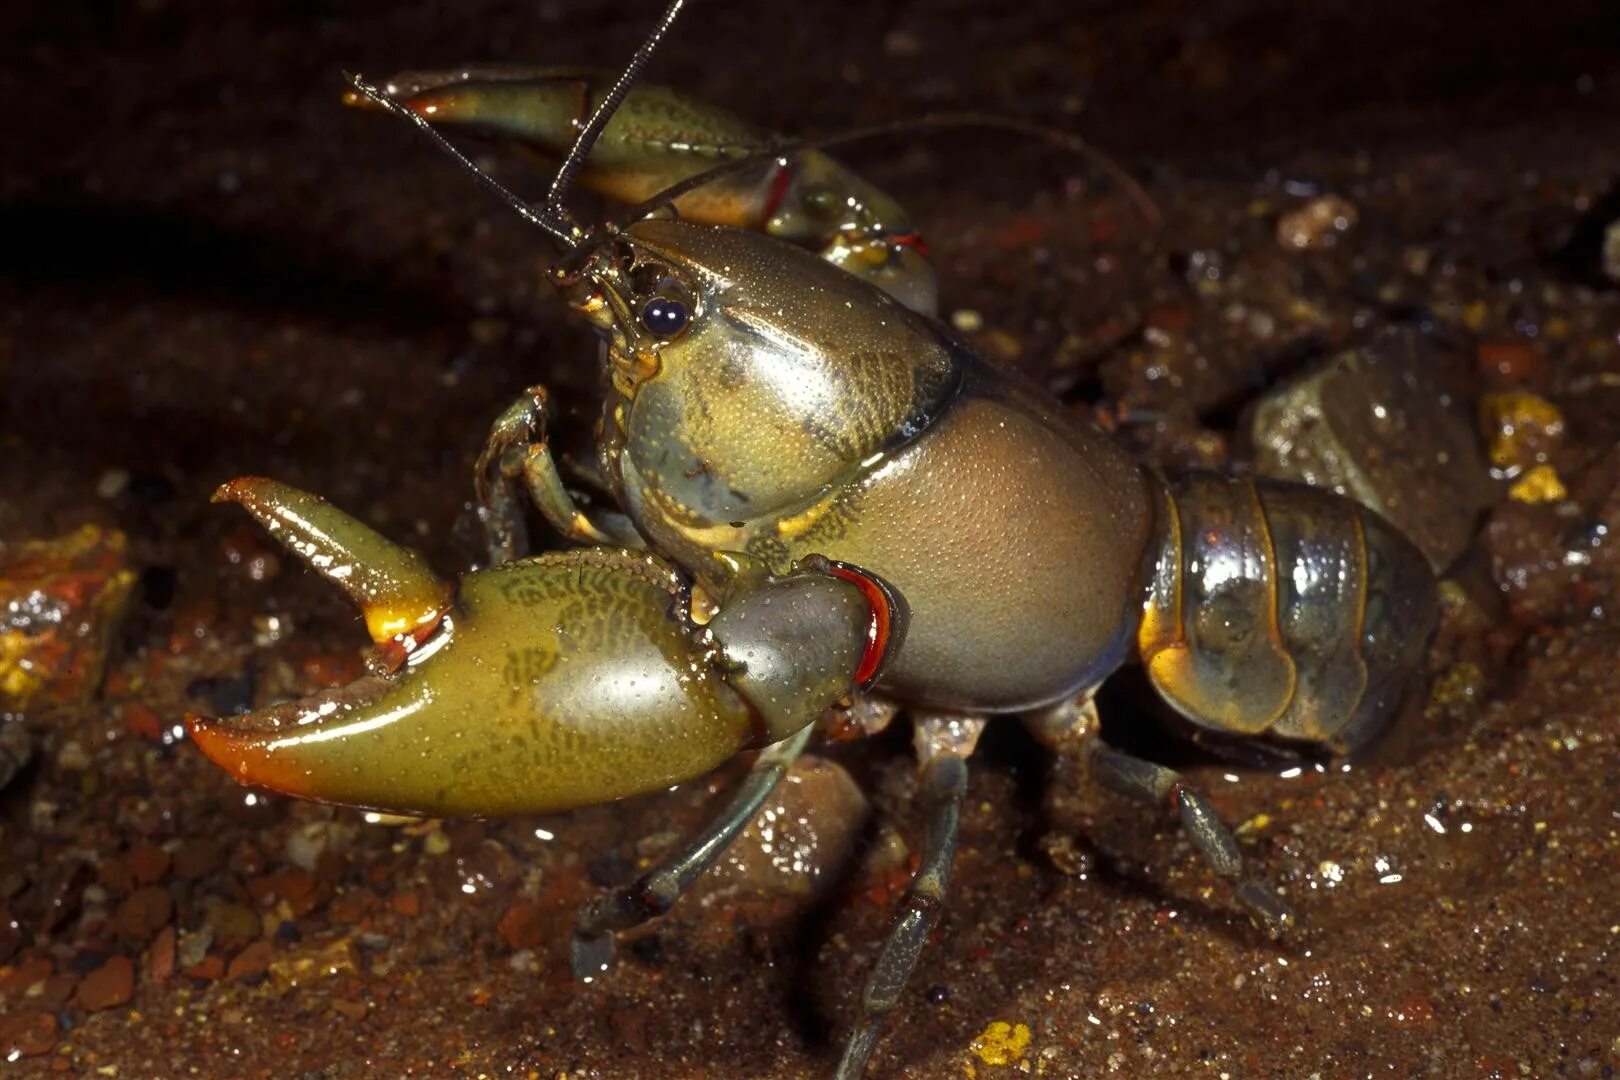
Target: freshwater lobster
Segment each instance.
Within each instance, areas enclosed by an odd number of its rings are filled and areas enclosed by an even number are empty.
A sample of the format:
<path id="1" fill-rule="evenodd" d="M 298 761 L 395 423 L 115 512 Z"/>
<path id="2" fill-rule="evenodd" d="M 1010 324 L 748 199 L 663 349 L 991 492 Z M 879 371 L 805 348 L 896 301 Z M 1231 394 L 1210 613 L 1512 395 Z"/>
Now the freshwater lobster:
<path id="1" fill-rule="evenodd" d="M 1377 732 L 1419 663 L 1436 620 L 1436 581 L 1419 551 L 1377 515 L 1330 492 L 1202 473 L 1167 477 L 1139 467 L 1101 433 L 1024 380 L 981 361 L 934 319 L 822 256 L 762 233 L 683 219 L 680 198 L 712 177 L 698 164 L 622 226 L 583 230 L 564 209 L 565 194 L 682 5 L 676 0 L 622 75 L 589 104 L 542 208 L 518 202 L 433 133 L 425 104 L 448 80 L 397 80 L 400 100 L 354 81 L 363 99 L 413 120 L 563 249 L 549 279 L 604 339 L 606 396 L 595 472 L 617 510 L 588 512 L 577 503 L 546 442 L 546 393 L 534 387 L 496 422 L 476 474 L 493 566 L 445 584 L 411 555 L 314 497 L 264 480 L 238 480 L 220 490 L 361 603 L 376 646 L 369 675 L 351 686 L 235 718 L 190 720 L 199 747 L 243 781 L 337 803 L 423 813 L 515 814 L 596 804 L 696 777 L 744 749 L 763 748 L 727 808 L 688 846 L 628 889 L 587 906 L 574 930 L 575 973 L 591 978 L 608 965 L 614 934 L 665 911 L 741 830 L 829 710 L 843 726 L 879 725 L 903 707 L 914 724 L 925 825 L 920 863 L 865 990 L 837 1075 L 859 1077 L 938 917 L 951 866 L 968 760 L 989 715 L 1020 712 L 1043 742 L 1079 757 L 1105 787 L 1175 810 L 1195 845 L 1265 928 L 1279 931 L 1291 918 L 1280 898 L 1245 875 L 1237 843 L 1203 796 L 1172 770 L 1107 746 L 1095 732 L 1092 690 L 1134 655 L 1163 699 L 1201 731 L 1308 751 L 1350 752 Z M 556 531 L 585 549 L 522 558 L 524 492 Z M 729 177 L 758 164 L 791 175 L 797 157 L 775 148 L 719 167 Z M 463 112 L 492 86 L 459 79 Z"/>

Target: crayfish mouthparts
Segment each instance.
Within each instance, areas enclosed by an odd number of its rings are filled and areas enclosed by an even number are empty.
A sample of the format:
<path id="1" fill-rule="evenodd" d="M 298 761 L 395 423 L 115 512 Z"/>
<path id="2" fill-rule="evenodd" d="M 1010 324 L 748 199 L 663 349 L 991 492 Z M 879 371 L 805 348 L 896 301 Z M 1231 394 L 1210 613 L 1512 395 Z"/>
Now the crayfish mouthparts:
<path id="1" fill-rule="evenodd" d="M 287 548 L 358 601 L 384 662 L 350 684 L 232 718 L 187 717 L 198 748 L 240 781 L 305 798 L 392 812 L 489 816 L 559 811 L 659 790 L 700 776 L 741 751 L 779 741 L 812 724 L 872 673 L 895 632 L 882 591 L 858 569 L 814 563 L 779 577 L 759 571 L 728 594 L 720 613 L 701 628 L 690 618 L 685 580 L 663 560 L 643 552 L 595 547 L 552 553 L 469 573 L 453 585 L 434 576 L 425 561 L 315 496 L 273 481 L 251 477 L 225 485 L 215 498 L 240 503 Z"/>

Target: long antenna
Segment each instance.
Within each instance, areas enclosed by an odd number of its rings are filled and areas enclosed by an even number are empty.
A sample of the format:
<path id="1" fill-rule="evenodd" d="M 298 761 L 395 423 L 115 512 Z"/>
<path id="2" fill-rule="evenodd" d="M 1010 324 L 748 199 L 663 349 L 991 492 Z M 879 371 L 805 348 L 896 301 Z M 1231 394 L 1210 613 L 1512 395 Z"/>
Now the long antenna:
<path id="1" fill-rule="evenodd" d="M 546 201 L 538 211 L 472 162 L 423 116 L 389 96 L 355 73 L 346 77 L 355 90 L 378 107 L 413 124 L 477 182 L 525 220 L 546 232 L 565 250 L 576 250 L 584 233 L 565 208 L 564 199 L 593 146 L 684 6 L 685 0 L 672 0 L 656 27 L 643 42 L 573 142 L 551 186 Z"/>
<path id="2" fill-rule="evenodd" d="M 480 168 L 451 143 L 422 116 L 384 93 L 357 74 L 350 73 L 346 75 L 353 88 L 379 107 L 413 124 L 480 184 L 525 220 L 547 232 L 567 251 L 577 247 L 580 230 L 562 207 L 548 205 L 539 212 Z"/>
<path id="3" fill-rule="evenodd" d="M 572 144 L 553 181 L 545 205 L 547 215 L 562 211 L 564 199 L 570 186 L 583 165 L 593 146 L 645 65 L 670 29 L 684 5 L 685 0 L 671 0 L 659 23 L 642 43 Z"/>

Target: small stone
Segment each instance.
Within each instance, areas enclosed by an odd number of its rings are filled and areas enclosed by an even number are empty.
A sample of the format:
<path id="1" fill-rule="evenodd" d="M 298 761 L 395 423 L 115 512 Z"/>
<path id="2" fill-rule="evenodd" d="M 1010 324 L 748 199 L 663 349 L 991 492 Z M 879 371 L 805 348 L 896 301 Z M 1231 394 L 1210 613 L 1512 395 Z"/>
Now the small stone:
<path id="1" fill-rule="evenodd" d="M 500 919 L 497 928 L 509 947 L 513 949 L 532 949 L 544 942 L 550 933 L 553 913 L 543 905 L 531 902 L 520 902 L 509 907 Z"/>
<path id="2" fill-rule="evenodd" d="M 11 1060 L 13 1056 L 30 1057 L 47 1053 L 56 1045 L 58 1034 L 58 1025 L 56 1017 L 48 1011 L 26 1011 L 0 1017 L 0 1060 Z"/>
<path id="3" fill-rule="evenodd" d="M 88 770 L 93 763 L 82 745 L 76 740 L 69 740 L 62 743 L 57 753 L 56 764 L 61 770 L 69 772 L 83 772 Z"/>
<path id="4" fill-rule="evenodd" d="M 131 1000 L 134 987 L 134 964 L 127 956 L 113 956 L 99 968 L 87 975 L 79 984 L 75 1000 L 78 1006 L 86 1011 L 93 1012 L 125 1004 Z"/>
<path id="5" fill-rule="evenodd" d="M 1417 545 L 1437 573 L 1450 566 L 1472 541 L 1478 516 L 1497 497 L 1449 356 L 1416 332 L 1402 330 L 1385 334 L 1364 346 L 1328 358 L 1264 393 L 1250 408 L 1244 426 L 1257 475 L 1322 487 L 1353 499 L 1384 517 Z"/>
<path id="6" fill-rule="evenodd" d="M 354 943 L 350 937 L 344 937 L 309 943 L 276 958 L 269 966 L 269 974 L 277 986 L 284 991 L 298 986 L 342 976 L 353 976 L 359 971 Z"/>
<path id="7" fill-rule="evenodd" d="M 0 1003 L 22 1000 L 32 986 L 40 984 L 54 972 L 55 966 L 48 957 L 37 955 L 27 955 L 13 965 L 0 969 Z"/>
<path id="8" fill-rule="evenodd" d="M 136 890 L 121 903 L 113 920 L 114 929 L 120 938 L 132 944 L 143 945 L 150 941 L 157 932 L 169 923 L 173 912 L 173 901 L 167 891 L 160 886 L 148 885 Z"/>
<path id="9" fill-rule="evenodd" d="M 1507 393 L 1487 394 L 1481 398 L 1478 409 L 1481 432 L 1486 440 L 1491 465 L 1501 473 L 1512 477 L 1536 465 L 1545 463 L 1562 446 L 1567 430 L 1562 413 L 1554 404 L 1535 394 L 1517 391 Z"/>
<path id="10" fill-rule="evenodd" d="M 216 954 L 209 954 L 197 963 L 184 968 L 184 974 L 191 978 L 207 981 L 217 981 L 225 974 L 225 963 L 222 957 Z"/>
<path id="11" fill-rule="evenodd" d="M 362 1001 L 351 1001 L 334 999 L 331 1003 L 331 1008 L 347 1019 L 353 1021 L 359 1021 L 365 1019 L 369 1011 L 368 1005 Z"/>
<path id="12" fill-rule="evenodd" d="M 390 900 L 390 908 L 398 915 L 408 918 L 414 918 L 419 917 L 423 909 L 421 894 L 414 890 L 405 890 L 394 893 Z"/>
<path id="13" fill-rule="evenodd" d="M 206 925 L 197 931 L 181 933 L 177 947 L 177 961 L 182 968 L 190 968 L 202 962 L 212 945 L 215 934 L 212 926 Z"/>
<path id="14" fill-rule="evenodd" d="M 1563 502 L 1568 496 L 1567 490 L 1555 469 L 1551 465 L 1542 464 L 1532 467 L 1510 485 L 1508 496 L 1516 502 L 1530 504 Z"/>
<path id="15" fill-rule="evenodd" d="M 952 326 L 960 333 L 973 333 L 983 328 L 984 322 L 982 315 L 977 310 L 967 309 L 960 309 L 952 313 L 951 318 Z"/>
<path id="16" fill-rule="evenodd" d="M 177 936 L 174 926 L 164 926 L 153 941 L 145 970 L 149 981 L 161 984 L 173 975 L 176 966 L 177 950 Z"/>
<path id="17" fill-rule="evenodd" d="M 800 902 L 820 895 L 847 862 L 871 812 L 870 803 L 848 772 L 835 761 L 807 754 L 795 761 L 786 777 L 722 857 L 703 885 L 709 895 L 750 896 L 763 900 L 785 899 Z"/>
<path id="18" fill-rule="evenodd" d="M 160 880 L 169 869 L 171 862 L 170 856 L 154 843 L 140 843 L 128 854 L 130 868 L 137 882 L 143 885 L 151 885 Z"/>
<path id="19" fill-rule="evenodd" d="M 322 853 L 326 851 L 329 842 L 328 835 L 330 823 L 324 821 L 308 822 L 290 833 L 286 842 L 285 855 L 293 865 L 307 871 L 314 871 Z"/>
<path id="20" fill-rule="evenodd" d="M 274 957 L 274 946 L 267 940 L 259 940 L 249 945 L 232 959 L 226 971 L 226 977 L 233 981 L 242 981 L 263 975 Z"/>
<path id="21" fill-rule="evenodd" d="M 1277 224 L 1277 240 L 1280 245 L 1290 250 L 1301 251 L 1331 246 L 1339 236 L 1353 227 L 1358 219 L 1358 213 L 1354 205 L 1339 196 L 1325 195 L 1310 200 L 1295 210 L 1283 215 Z"/>
<path id="22" fill-rule="evenodd" d="M 30 995 L 31 1001 L 54 1011 L 60 1011 L 74 995 L 75 990 L 80 980 L 78 975 L 71 972 L 60 972 L 46 979 L 40 988 L 38 995 Z"/>
<path id="23" fill-rule="evenodd" d="M 119 712 L 124 728 L 130 734 L 136 737 L 155 742 L 161 741 L 165 729 L 162 719 L 153 709 L 141 703 L 132 701 L 121 704 Z"/>
<path id="24" fill-rule="evenodd" d="M 325 890 L 320 889 L 313 873 L 309 870 L 294 868 L 259 878 L 249 883 L 249 891 L 257 904 L 264 905 L 278 898 L 287 903 L 294 916 L 302 917 L 311 913 L 326 900 Z"/>
<path id="25" fill-rule="evenodd" d="M 214 935 L 219 944 L 227 948 L 258 938 L 263 932 L 262 920 L 258 913 L 241 905 L 221 902 L 213 904 L 208 909 L 207 924 L 214 930 Z"/>
<path id="26" fill-rule="evenodd" d="M 1031 1029 L 1023 1023 L 1010 1024 L 1004 1021 L 996 1021 L 989 1024 L 970 1046 L 971 1052 L 987 1065 L 1013 1065 L 1022 1057 L 1031 1040 Z"/>
<path id="27" fill-rule="evenodd" d="M 101 683 L 107 652 L 138 575 L 127 564 L 125 535 L 88 525 L 54 540 L 0 543 L 0 610 L 7 614 L 0 628 L 0 692 L 8 711 L 88 700 Z M 91 766 L 83 745 L 68 739 L 59 752 L 58 764 L 68 771 L 83 771 Z"/>

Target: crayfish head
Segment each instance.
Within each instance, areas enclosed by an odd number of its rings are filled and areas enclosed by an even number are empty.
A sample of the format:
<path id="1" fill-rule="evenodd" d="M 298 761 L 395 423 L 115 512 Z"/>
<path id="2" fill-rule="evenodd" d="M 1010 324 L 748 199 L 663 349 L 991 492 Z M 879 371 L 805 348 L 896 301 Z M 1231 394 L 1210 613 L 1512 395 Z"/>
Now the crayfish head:
<path id="1" fill-rule="evenodd" d="M 960 384 L 962 355 L 932 321 L 904 307 L 876 287 L 795 246 L 756 232 L 648 217 L 623 228 L 624 249 L 606 247 L 585 276 L 602 296 L 603 316 L 612 322 L 609 356 L 619 400 L 614 403 L 615 435 L 629 504 L 666 517 L 680 529 L 723 530 L 760 523 L 803 507 L 923 430 Z M 703 546 L 743 546 L 747 537 L 735 531 Z"/>

